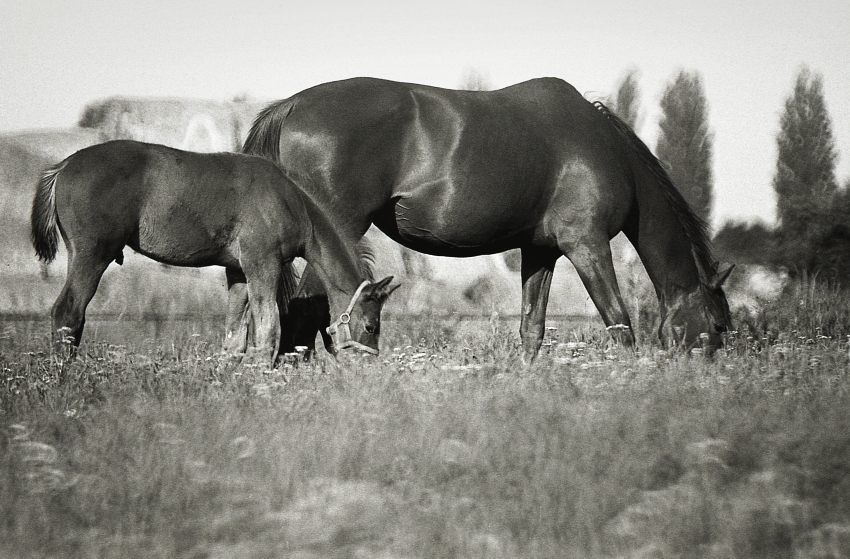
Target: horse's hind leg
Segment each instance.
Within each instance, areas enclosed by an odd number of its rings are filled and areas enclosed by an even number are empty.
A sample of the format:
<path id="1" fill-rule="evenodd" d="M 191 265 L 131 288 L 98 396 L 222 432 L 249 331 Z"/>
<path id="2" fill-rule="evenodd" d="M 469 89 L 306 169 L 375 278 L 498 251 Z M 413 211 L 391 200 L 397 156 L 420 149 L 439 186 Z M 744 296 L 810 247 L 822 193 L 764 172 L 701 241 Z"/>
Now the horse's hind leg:
<path id="1" fill-rule="evenodd" d="M 554 266 L 559 254 L 558 252 L 534 247 L 523 247 L 521 271 L 522 283 L 522 306 L 520 332 L 523 350 L 523 358 L 526 363 L 530 363 L 537 355 L 542 344 L 545 331 L 545 318 Z"/>
<path id="2" fill-rule="evenodd" d="M 233 268 L 226 268 L 226 275 L 228 290 L 228 301 L 226 319 L 226 331 L 224 345 L 224 352 L 230 355 L 237 355 L 244 354 L 247 349 L 251 317 L 249 305 L 247 285 L 245 276 L 241 270 Z"/>
<path id="3" fill-rule="evenodd" d="M 85 323 L 85 313 L 88 305 L 95 293 L 102 275 L 112 260 L 108 260 L 91 255 L 72 251 L 69 255 L 68 271 L 65 283 L 51 310 L 54 341 L 61 343 L 70 341 L 74 347 L 78 346 L 82 336 Z M 56 339 L 58 333 L 60 338 Z M 64 329 L 60 334 L 60 329 Z"/>

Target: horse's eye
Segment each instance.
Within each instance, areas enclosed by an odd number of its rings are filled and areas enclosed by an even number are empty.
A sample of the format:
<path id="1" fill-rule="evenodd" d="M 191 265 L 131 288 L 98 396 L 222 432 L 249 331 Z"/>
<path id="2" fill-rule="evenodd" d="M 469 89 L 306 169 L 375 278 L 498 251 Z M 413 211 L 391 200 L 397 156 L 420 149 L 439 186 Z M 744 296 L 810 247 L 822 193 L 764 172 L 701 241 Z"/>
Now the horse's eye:
<path id="1" fill-rule="evenodd" d="M 374 324 L 370 323 L 366 323 L 365 326 L 365 330 L 370 334 L 374 334 L 376 330 L 376 326 Z"/>

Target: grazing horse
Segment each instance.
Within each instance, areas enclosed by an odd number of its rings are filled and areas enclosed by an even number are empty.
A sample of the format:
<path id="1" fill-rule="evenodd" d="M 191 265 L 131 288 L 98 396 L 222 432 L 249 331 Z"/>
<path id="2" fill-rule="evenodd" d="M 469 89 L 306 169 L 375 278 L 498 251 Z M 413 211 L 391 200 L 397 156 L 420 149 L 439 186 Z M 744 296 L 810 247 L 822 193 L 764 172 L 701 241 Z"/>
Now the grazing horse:
<path id="1" fill-rule="evenodd" d="M 522 307 L 520 331 L 526 359 L 534 359 L 542 343 L 547 302 L 555 260 L 564 254 L 570 259 L 614 339 L 629 346 L 634 343 L 629 317 L 616 281 L 609 240 L 622 230 L 641 258 L 656 291 L 662 312 L 658 335 L 666 345 L 689 349 L 701 343 L 708 354 L 722 345 L 721 333 L 730 326 L 729 307 L 721 286 L 732 268 L 719 272 L 711 253 L 704 224 L 689 208 L 657 158 L 623 121 L 601 104 L 588 102 L 570 84 L 555 78 L 536 79 L 495 91 L 459 91 L 366 78 L 358 78 L 315 86 L 267 107 L 257 116 L 242 150 L 277 161 L 311 194 L 328 202 L 328 208 L 353 236 L 364 234 L 371 222 L 396 241 L 412 249 L 435 255 L 465 257 L 521 248 Z"/>
<path id="2" fill-rule="evenodd" d="M 225 267 L 229 289 L 246 293 L 250 307 L 228 308 L 228 349 L 241 354 L 248 344 L 238 316 L 249 311 L 254 320 L 255 342 L 252 358 L 272 366 L 278 352 L 281 333 L 279 307 L 285 308 L 296 280 L 288 275 L 293 257 L 302 256 L 311 263 L 329 298 L 329 312 L 338 317 L 332 335 L 336 349 L 354 346 L 376 354 L 382 304 L 389 295 L 391 277 L 374 284 L 365 280 L 354 247 L 340 236 L 324 211 L 274 163 L 259 157 L 231 153 L 201 154 L 133 141 L 113 141 L 80 150 L 46 172 L 37 187 L 32 210 L 32 242 L 39 259 L 49 262 L 56 256 L 60 232 L 69 253 L 67 279 L 52 309 L 53 332 L 66 327 L 75 344 L 79 344 L 85 323 L 85 311 L 107 266 L 113 261 L 122 264 L 125 245 L 156 261 L 172 265 L 194 267 L 216 265 Z"/>

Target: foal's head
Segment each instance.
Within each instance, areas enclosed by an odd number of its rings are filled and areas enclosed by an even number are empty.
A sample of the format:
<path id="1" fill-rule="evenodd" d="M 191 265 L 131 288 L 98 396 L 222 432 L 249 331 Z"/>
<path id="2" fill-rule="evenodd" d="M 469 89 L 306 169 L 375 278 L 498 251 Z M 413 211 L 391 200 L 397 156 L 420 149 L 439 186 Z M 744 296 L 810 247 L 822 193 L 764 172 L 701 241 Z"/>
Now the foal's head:
<path id="1" fill-rule="evenodd" d="M 347 309 L 337 316 L 331 315 L 332 324 L 326 329 L 333 342 L 333 350 L 337 351 L 347 348 L 355 348 L 370 354 L 377 355 L 380 332 L 380 317 L 382 308 L 388 297 L 399 285 L 389 286 L 394 277 L 390 276 L 374 283 L 364 282 L 353 297 Z"/>

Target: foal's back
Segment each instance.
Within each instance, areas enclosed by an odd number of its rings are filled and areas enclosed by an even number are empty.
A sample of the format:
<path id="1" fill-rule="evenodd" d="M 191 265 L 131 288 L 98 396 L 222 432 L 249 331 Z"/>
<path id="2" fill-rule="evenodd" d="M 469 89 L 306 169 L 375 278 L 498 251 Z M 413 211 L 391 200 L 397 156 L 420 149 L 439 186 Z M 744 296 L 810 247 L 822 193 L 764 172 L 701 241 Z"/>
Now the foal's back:
<path id="1" fill-rule="evenodd" d="M 57 204 L 60 222 L 72 239 L 76 231 L 86 231 L 89 236 L 111 239 L 159 261 L 182 266 L 238 266 L 238 238 L 247 231 L 265 227 L 267 236 L 279 238 L 293 232 L 285 230 L 292 221 L 294 188 L 277 166 L 262 158 L 230 153 L 203 154 L 129 140 L 119 140 L 101 144 L 82 150 L 69 159 L 57 188 Z"/>

